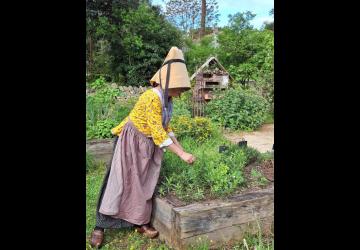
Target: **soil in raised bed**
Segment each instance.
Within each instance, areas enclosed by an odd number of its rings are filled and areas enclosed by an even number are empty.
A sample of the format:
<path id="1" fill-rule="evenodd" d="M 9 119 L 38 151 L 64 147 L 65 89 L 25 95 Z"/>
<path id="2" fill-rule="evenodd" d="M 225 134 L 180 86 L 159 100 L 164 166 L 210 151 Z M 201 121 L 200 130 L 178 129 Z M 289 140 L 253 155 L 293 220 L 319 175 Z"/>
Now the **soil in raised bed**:
<path id="1" fill-rule="evenodd" d="M 255 162 L 248 165 L 244 168 L 244 174 L 246 181 L 247 179 L 246 185 L 245 187 L 241 187 L 237 190 L 236 190 L 235 194 L 239 194 L 244 193 L 260 190 L 272 186 L 274 181 L 274 161 L 275 160 L 271 159 L 270 160 L 266 160 L 261 162 L 262 163 L 257 163 Z M 259 185 L 259 184 L 251 175 L 251 171 L 254 169 L 258 171 L 268 180 L 267 184 L 263 185 Z"/>

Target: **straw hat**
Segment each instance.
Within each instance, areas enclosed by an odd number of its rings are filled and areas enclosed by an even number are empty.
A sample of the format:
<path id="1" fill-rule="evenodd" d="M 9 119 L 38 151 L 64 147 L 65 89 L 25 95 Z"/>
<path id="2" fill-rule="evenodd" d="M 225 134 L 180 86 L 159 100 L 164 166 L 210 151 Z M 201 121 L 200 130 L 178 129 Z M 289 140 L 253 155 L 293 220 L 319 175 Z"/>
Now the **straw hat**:
<path id="1" fill-rule="evenodd" d="M 161 69 L 161 84 L 163 89 L 165 90 L 167 73 L 169 65 L 169 61 L 171 64 L 170 69 L 170 73 L 168 87 L 169 89 L 176 88 L 182 88 L 186 90 L 190 89 L 191 87 L 187 69 L 184 61 L 184 57 L 182 51 L 176 47 L 172 47 L 168 53 L 161 68 L 160 68 L 150 80 L 151 85 L 154 85 L 154 83 L 160 83 L 160 76 L 159 72 Z M 175 61 L 180 60 L 181 61 Z"/>

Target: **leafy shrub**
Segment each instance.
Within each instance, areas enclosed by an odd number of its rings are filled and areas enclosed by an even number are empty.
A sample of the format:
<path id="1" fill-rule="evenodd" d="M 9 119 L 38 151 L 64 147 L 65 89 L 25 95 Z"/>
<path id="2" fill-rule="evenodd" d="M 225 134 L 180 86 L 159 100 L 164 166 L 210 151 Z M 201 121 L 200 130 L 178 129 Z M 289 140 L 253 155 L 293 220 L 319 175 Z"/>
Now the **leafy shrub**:
<path id="1" fill-rule="evenodd" d="M 89 84 L 90 89 L 95 90 L 95 92 L 91 95 L 87 96 L 86 104 L 87 106 L 86 118 L 87 132 L 87 139 L 112 138 L 111 129 L 124 119 L 128 115 L 135 103 L 133 99 L 129 99 L 128 101 L 118 101 L 117 97 L 123 95 L 118 88 L 114 88 L 107 84 L 102 76 Z"/>
<path id="2" fill-rule="evenodd" d="M 177 156 L 170 152 L 165 152 L 163 165 L 161 170 L 159 192 L 162 196 L 168 193 L 173 193 L 179 198 L 185 201 L 192 201 L 201 200 L 205 198 L 214 198 L 230 194 L 237 188 L 245 184 L 245 180 L 243 174 L 243 169 L 256 154 L 256 150 L 248 148 L 241 148 L 236 145 L 229 145 L 229 150 L 223 153 L 219 153 L 219 145 L 229 144 L 223 137 L 216 136 L 209 138 L 203 142 L 199 142 L 191 137 L 184 137 L 181 143 L 185 150 L 195 155 L 197 159 L 192 166 L 188 165 Z"/>
<path id="3" fill-rule="evenodd" d="M 236 82 L 243 84 L 245 84 L 250 80 L 254 79 L 256 74 L 258 70 L 255 66 L 249 63 L 243 63 L 236 67 L 237 66 L 231 65 L 229 67 L 229 72 Z"/>
<path id="4" fill-rule="evenodd" d="M 178 98 L 174 98 L 173 102 L 174 106 L 173 111 L 173 117 L 182 116 L 192 117 L 191 116 L 191 111 L 192 113 L 191 106 L 191 99 L 192 95 L 191 91 L 188 91 L 184 93 Z"/>
<path id="5" fill-rule="evenodd" d="M 100 77 L 89 84 L 89 86 L 90 88 L 95 90 L 98 89 L 104 88 L 106 84 L 105 79 L 103 76 L 100 76 Z"/>
<path id="6" fill-rule="evenodd" d="M 171 125 L 174 131 L 174 132 L 179 139 L 187 137 L 190 137 L 197 141 L 201 142 L 211 137 L 213 133 L 214 129 L 214 125 L 211 123 L 210 119 L 203 117 L 198 117 L 192 118 L 188 116 L 177 116 L 179 117 L 174 117 L 171 122 Z"/>
<path id="7" fill-rule="evenodd" d="M 117 101 L 116 97 L 123 95 L 118 88 L 112 88 L 109 84 L 104 82 L 104 78 L 102 77 L 89 84 L 90 88 L 96 92 L 91 95 L 87 96 L 86 100 L 87 116 L 87 120 L 91 125 L 95 125 L 98 120 L 103 120 L 110 117 L 111 108 Z"/>
<path id="8" fill-rule="evenodd" d="M 243 90 L 240 87 L 235 89 L 230 89 L 226 90 L 223 94 L 210 102 L 205 106 L 206 114 L 215 122 L 217 122 L 223 126 L 228 127 L 232 129 L 252 130 L 257 128 L 264 123 L 269 107 L 268 103 L 263 97 L 256 95 L 252 92 Z"/>
<path id="9" fill-rule="evenodd" d="M 95 123 L 95 125 L 91 125 L 87 127 L 87 137 L 88 139 L 105 138 L 110 138 L 112 137 L 111 130 L 114 127 L 118 124 L 118 122 L 112 119 L 107 119 L 103 120 L 100 120 Z"/>
<path id="10" fill-rule="evenodd" d="M 193 42 L 191 39 L 186 39 L 185 42 L 188 49 L 185 52 L 185 59 L 187 66 L 188 71 L 192 74 L 199 67 L 210 57 L 216 54 L 216 50 L 213 44 L 214 39 L 213 35 L 207 35 L 209 36 L 204 36 L 200 41 L 200 43 Z"/>

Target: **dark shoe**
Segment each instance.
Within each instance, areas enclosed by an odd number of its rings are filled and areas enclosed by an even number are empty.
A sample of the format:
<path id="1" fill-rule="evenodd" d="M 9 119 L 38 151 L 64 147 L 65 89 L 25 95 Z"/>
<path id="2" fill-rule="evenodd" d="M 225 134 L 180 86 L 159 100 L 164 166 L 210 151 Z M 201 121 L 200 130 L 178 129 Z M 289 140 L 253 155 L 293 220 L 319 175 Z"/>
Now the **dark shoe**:
<path id="1" fill-rule="evenodd" d="M 150 226 L 148 225 L 143 225 L 139 227 L 139 226 L 136 227 L 136 231 L 140 233 L 145 235 L 146 237 L 151 238 L 151 239 L 156 237 L 157 235 L 158 237 L 159 232 Z"/>
<path id="2" fill-rule="evenodd" d="M 90 245 L 95 248 L 100 248 L 103 242 L 104 236 L 104 232 L 100 230 L 94 230 L 91 235 L 90 240 Z"/>

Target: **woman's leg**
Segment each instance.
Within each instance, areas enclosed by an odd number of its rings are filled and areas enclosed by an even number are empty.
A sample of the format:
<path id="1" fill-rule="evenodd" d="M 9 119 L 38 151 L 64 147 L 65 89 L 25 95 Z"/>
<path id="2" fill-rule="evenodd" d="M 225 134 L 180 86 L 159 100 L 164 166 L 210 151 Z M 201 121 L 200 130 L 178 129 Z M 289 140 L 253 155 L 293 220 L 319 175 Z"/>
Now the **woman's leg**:
<path id="1" fill-rule="evenodd" d="M 107 169 L 103 182 L 100 192 L 96 211 L 96 224 L 91 234 L 90 239 L 90 243 L 92 247 L 96 247 L 97 248 L 101 246 L 103 242 L 104 238 L 104 228 L 100 226 L 97 224 L 101 224 L 103 217 L 98 213 L 100 203 L 102 198 L 103 189 L 106 187 L 107 181 L 108 176 L 110 171 L 111 160 L 110 159 L 110 163 L 107 164 Z M 113 148 L 113 155 L 114 153 L 115 149 L 118 138 L 117 136 L 115 137 Z"/>

